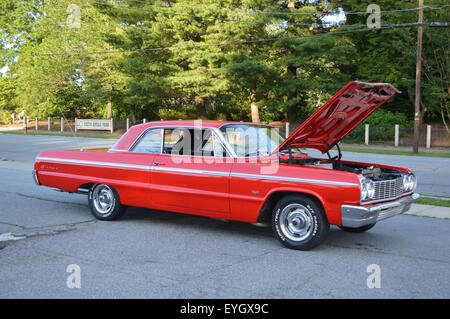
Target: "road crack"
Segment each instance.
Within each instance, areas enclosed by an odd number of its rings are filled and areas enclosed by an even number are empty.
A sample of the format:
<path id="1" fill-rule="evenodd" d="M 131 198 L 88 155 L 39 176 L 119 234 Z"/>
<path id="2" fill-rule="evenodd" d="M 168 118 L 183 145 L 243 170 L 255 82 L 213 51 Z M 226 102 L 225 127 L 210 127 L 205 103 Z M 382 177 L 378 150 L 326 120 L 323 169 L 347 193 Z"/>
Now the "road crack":
<path id="1" fill-rule="evenodd" d="M 90 220 L 86 221 L 78 222 L 63 224 L 55 225 L 39 227 L 28 228 L 21 226 L 17 226 L 23 228 L 23 230 L 18 232 L 12 232 L 0 234 L 0 243 L 7 243 L 11 241 L 23 240 L 24 239 L 42 236 L 52 236 L 60 234 L 66 232 L 76 230 L 78 225 L 85 224 L 95 223 L 97 220 Z"/>
<path id="2" fill-rule="evenodd" d="M 44 198 L 30 195 L 23 194 L 18 192 L 16 192 L 16 195 L 27 198 L 31 199 L 35 199 L 50 202 L 63 204 L 72 205 L 81 206 L 85 207 L 87 205 L 78 203 L 71 202 L 61 201 Z"/>

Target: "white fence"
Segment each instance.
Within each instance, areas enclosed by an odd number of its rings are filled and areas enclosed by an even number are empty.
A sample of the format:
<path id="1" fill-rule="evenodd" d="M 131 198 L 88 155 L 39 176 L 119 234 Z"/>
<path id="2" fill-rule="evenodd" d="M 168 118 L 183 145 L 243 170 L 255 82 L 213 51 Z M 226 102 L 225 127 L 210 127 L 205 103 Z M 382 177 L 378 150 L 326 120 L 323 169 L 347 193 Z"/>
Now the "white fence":
<path id="1" fill-rule="evenodd" d="M 397 147 L 402 146 L 412 146 L 413 127 L 402 127 L 398 125 L 387 127 L 372 126 L 367 125 L 356 127 L 348 136 L 343 139 L 343 143 L 354 144 L 363 144 L 367 145 L 374 144 L 386 144 Z M 81 130 L 98 131 L 103 130 L 112 133 L 116 131 L 125 132 L 131 127 L 130 119 L 122 120 L 118 120 L 110 119 L 106 120 L 100 119 L 77 119 L 69 120 L 74 127 L 75 131 Z M 428 125 L 420 128 L 420 145 L 427 148 L 436 147 L 450 147 L 450 137 L 445 128 L 439 128 Z M 69 125 L 67 121 L 63 118 L 57 119 L 48 118 L 39 124 L 39 119 L 35 117 L 34 126 L 34 131 L 42 130 L 43 122 L 47 125 L 47 131 L 59 131 L 63 132 L 68 129 Z M 288 123 L 275 122 L 277 123 L 271 123 L 287 136 L 299 126 Z M 24 130 L 32 128 L 29 124 L 29 118 L 24 116 Z M 145 118 L 137 123 L 147 123 Z M 380 141 L 380 135 L 384 136 Z"/>

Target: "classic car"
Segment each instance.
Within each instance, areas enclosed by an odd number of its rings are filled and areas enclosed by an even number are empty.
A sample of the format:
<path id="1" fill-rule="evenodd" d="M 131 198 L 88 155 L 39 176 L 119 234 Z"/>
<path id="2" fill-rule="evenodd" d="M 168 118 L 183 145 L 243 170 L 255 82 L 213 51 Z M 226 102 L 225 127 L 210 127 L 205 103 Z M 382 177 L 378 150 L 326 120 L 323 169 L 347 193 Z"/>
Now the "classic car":
<path id="1" fill-rule="evenodd" d="M 385 83 L 368 83 L 351 81 L 286 138 L 270 125 L 252 123 L 211 121 L 157 121 L 133 126 L 106 152 L 91 152 L 84 150 L 49 150 L 40 152 L 35 161 L 33 176 L 36 183 L 67 192 L 87 194 L 90 211 L 99 220 L 114 220 L 120 218 L 129 206 L 141 207 L 253 223 L 271 223 L 274 235 L 286 247 L 302 250 L 312 249 L 324 240 L 331 225 L 339 226 L 343 231 L 356 232 L 367 231 L 379 221 L 407 211 L 419 195 L 415 193 L 416 178 L 412 171 L 406 168 L 343 160 L 338 142 L 373 112 L 398 92 L 392 85 Z M 310 157 L 306 152 L 309 148 L 319 155 Z M 330 150 L 337 147 L 337 155 L 331 157 Z"/>

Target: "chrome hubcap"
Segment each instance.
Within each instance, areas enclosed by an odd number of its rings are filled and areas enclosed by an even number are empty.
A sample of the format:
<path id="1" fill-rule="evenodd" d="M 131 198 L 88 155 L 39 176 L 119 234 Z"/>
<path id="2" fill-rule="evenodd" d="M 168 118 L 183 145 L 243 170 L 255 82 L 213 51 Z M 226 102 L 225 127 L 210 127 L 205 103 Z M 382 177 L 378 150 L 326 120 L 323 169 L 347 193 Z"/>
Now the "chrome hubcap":
<path id="1" fill-rule="evenodd" d="M 306 207 L 302 205 L 297 203 L 293 203 L 286 206 L 282 211 L 280 215 L 280 227 L 284 235 L 291 240 L 296 241 L 302 241 L 310 236 L 313 230 L 313 219 L 312 215 Z"/>
<path id="2" fill-rule="evenodd" d="M 93 194 L 93 202 L 96 209 L 100 214 L 105 215 L 109 214 L 112 210 L 114 208 L 115 200 L 114 195 L 111 188 L 109 186 L 105 185 L 99 185 L 94 189 Z"/>

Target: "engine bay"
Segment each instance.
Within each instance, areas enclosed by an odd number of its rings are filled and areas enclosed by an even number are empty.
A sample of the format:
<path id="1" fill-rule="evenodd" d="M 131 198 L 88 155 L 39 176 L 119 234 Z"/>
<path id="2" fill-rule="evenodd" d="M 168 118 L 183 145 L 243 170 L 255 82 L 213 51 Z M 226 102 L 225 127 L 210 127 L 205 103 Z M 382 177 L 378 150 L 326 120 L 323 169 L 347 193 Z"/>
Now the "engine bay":
<path id="1" fill-rule="evenodd" d="M 377 167 L 358 164 L 341 162 L 340 160 L 332 159 L 306 158 L 292 158 L 288 160 L 281 160 L 280 163 L 287 163 L 311 167 L 329 169 L 350 172 L 363 175 L 364 177 L 372 180 L 373 181 L 389 180 L 396 179 L 403 176 L 402 172 L 395 170 Z"/>

